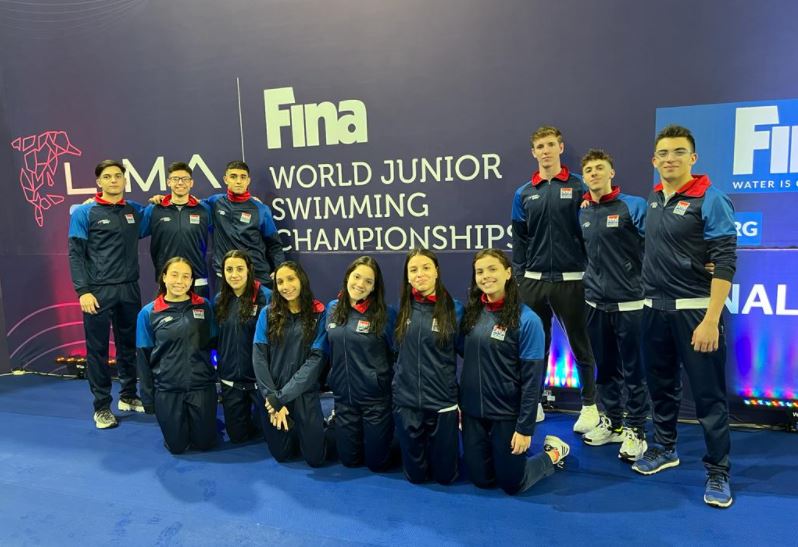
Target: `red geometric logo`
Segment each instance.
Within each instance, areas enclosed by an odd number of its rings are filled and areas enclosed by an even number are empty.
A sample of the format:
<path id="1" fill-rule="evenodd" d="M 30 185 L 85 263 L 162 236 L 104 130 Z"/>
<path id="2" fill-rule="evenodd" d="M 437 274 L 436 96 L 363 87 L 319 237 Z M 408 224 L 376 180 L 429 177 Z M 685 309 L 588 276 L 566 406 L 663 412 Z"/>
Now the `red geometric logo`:
<path id="1" fill-rule="evenodd" d="M 54 185 L 54 175 L 58 167 L 61 156 L 68 155 L 80 157 L 83 153 L 71 143 L 65 131 L 46 131 L 41 134 L 15 138 L 11 143 L 12 148 L 21 152 L 24 156 L 23 166 L 20 170 L 19 181 L 26 201 L 34 207 L 34 217 L 38 226 L 42 227 L 44 223 L 44 212 L 54 205 L 61 203 L 64 199 L 63 195 L 47 192 L 45 185 L 51 189 Z"/>

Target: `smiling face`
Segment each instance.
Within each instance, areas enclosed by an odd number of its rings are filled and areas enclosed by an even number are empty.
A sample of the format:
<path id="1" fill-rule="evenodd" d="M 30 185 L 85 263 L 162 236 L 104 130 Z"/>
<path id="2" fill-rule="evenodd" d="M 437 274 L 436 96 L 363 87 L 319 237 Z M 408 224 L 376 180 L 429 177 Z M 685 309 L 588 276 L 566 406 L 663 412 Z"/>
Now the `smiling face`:
<path id="1" fill-rule="evenodd" d="M 356 267 L 350 274 L 346 284 L 348 296 L 350 300 L 350 305 L 354 306 L 357 302 L 366 298 L 371 294 L 374 289 L 375 283 L 375 272 L 371 267 L 361 264 Z"/>
<path id="2" fill-rule="evenodd" d="M 407 264 L 407 273 L 408 283 L 423 296 L 428 296 L 435 293 L 436 282 L 438 278 L 438 271 L 433 260 L 426 256 L 419 254 L 410 258 Z"/>
<path id="3" fill-rule="evenodd" d="M 301 281 L 298 275 L 292 268 L 286 266 L 278 268 L 275 274 L 275 284 L 278 292 L 290 305 L 295 302 L 297 303 L 302 291 Z"/>
<path id="4" fill-rule="evenodd" d="M 172 301 L 184 299 L 191 288 L 192 284 L 192 270 L 189 264 L 182 262 L 173 262 L 168 268 L 163 276 L 163 280 L 166 290 L 165 298 Z"/>
<path id="5" fill-rule="evenodd" d="M 608 160 L 598 159 L 589 161 L 583 166 L 583 179 L 591 192 L 603 195 L 608 194 L 612 191 L 611 186 L 615 173 Z"/>
<path id="6" fill-rule="evenodd" d="M 505 284 L 512 277 L 511 267 L 505 267 L 499 259 L 493 256 L 488 255 L 479 259 L 474 263 L 475 281 L 477 286 L 487 297 L 490 302 L 501 300 L 505 295 Z"/>
<path id="7" fill-rule="evenodd" d="M 240 296 L 245 290 L 248 277 L 248 271 L 246 262 L 244 259 L 236 257 L 231 257 L 224 261 L 224 274 L 225 280 L 237 296 Z"/>
<path id="8" fill-rule="evenodd" d="M 652 159 L 652 163 L 659 173 L 663 181 L 677 188 L 690 181 L 692 177 L 691 171 L 698 158 L 689 140 L 685 137 L 661 138 L 656 144 L 654 155 Z"/>
<path id="9" fill-rule="evenodd" d="M 191 174 L 184 170 L 176 170 L 168 175 L 167 182 L 172 194 L 173 198 L 178 198 L 178 199 L 186 197 L 189 193 L 193 186 L 193 180 Z"/>

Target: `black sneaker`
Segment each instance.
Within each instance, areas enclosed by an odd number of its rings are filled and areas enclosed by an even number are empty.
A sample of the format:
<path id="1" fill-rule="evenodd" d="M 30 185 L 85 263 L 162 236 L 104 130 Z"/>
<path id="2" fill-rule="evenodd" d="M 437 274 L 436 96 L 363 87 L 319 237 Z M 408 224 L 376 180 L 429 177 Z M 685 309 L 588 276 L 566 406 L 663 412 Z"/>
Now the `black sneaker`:
<path id="1" fill-rule="evenodd" d="M 117 419 L 110 410 L 109 408 L 105 408 L 95 412 L 93 417 L 94 417 L 95 424 L 98 429 L 105 429 L 117 427 L 118 423 Z"/>

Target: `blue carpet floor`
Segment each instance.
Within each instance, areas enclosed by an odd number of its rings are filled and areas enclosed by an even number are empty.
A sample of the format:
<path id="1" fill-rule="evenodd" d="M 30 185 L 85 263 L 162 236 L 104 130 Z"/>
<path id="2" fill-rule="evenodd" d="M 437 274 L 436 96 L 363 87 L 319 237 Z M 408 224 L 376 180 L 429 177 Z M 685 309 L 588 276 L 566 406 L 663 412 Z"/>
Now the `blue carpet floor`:
<path id="1" fill-rule="evenodd" d="M 237 545 L 586 545 L 798 545 L 794 519 L 798 513 L 798 435 L 763 431 L 734 431 L 732 484 L 736 501 L 728 511 L 709 508 L 703 502 L 703 440 L 698 426 L 681 426 L 679 450 L 683 465 L 648 478 L 635 474 L 616 457 L 618 446 L 586 447 L 570 430 L 574 416 L 549 412 L 532 441 L 537 450 L 545 434 L 557 434 L 573 446 L 567 467 L 515 499 L 496 491 L 480 490 L 463 481 L 449 487 L 408 484 L 399 471 L 381 475 L 335 465 L 313 470 L 301 463 L 279 464 L 272 459 L 263 442 L 234 447 L 226 442 L 212 452 L 172 456 L 163 447 L 160 432 L 153 416 L 124 414 L 119 428 L 99 432 L 91 419 L 90 393 L 86 382 L 28 375 L 0 377 L 0 545 Z"/>

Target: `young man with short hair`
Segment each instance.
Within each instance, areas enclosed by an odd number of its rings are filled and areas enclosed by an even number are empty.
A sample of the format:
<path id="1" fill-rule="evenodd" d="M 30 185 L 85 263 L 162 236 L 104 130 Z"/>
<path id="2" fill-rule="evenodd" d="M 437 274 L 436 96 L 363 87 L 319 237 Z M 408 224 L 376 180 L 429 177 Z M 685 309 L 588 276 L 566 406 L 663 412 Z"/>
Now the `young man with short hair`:
<path id="1" fill-rule="evenodd" d="M 217 194 L 205 200 L 211 208 L 214 226 L 213 237 L 213 269 L 220 277 L 222 259 L 228 251 L 235 249 L 246 251 L 252 260 L 256 279 L 267 286 L 272 287 L 271 273 L 285 260 L 282 244 L 269 207 L 251 197 L 249 190 L 251 180 L 249 166 L 244 161 L 233 161 L 228 163 L 225 170 L 224 181 L 228 189 L 226 194 Z"/>
<path id="2" fill-rule="evenodd" d="M 530 138 L 532 156 L 538 161 L 538 171 L 515 192 L 512 211 L 513 268 L 524 302 L 540 316 L 544 326 L 546 362 L 550 351 L 552 316 L 556 315 L 566 334 L 575 358 L 581 389 L 582 409 L 573 429 L 578 433 L 586 433 L 598 425 L 599 415 L 595 401 L 595 363 L 586 329 L 583 278 L 586 260 L 584 245 L 578 217 L 583 195 L 587 189 L 580 178 L 560 163 L 564 147 L 561 131 L 553 127 L 545 126 L 539 128 Z"/>
<path id="3" fill-rule="evenodd" d="M 643 278 L 646 301 L 643 318 L 643 356 L 653 408 L 654 438 L 643 457 L 632 466 L 635 471 L 647 476 L 680 464 L 676 445 L 681 389 L 681 369 L 683 365 L 689 379 L 698 419 L 703 429 L 707 452 L 703 459 L 707 472 L 704 500 L 709 505 L 726 508 L 733 502 L 729 481 L 730 459 L 730 439 L 725 375 L 726 349 L 722 313 L 736 267 L 736 233 L 733 208 L 728 196 L 713 186 L 706 175 L 692 175 L 692 167 L 697 160 L 694 136 L 687 128 L 673 125 L 664 128 L 656 137 L 652 162 L 662 179 L 648 197 L 648 211 L 645 226 L 645 253 L 643 267 Z M 704 266 L 708 262 L 715 264 L 711 274 Z"/>
<path id="4" fill-rule="evenodd" d="M 87 355 L 86 373 L 94 399 L 94 422 L 99 430 L 118 426 L 118 420 L 110 410 L 111 401 L 112 373 L 108 362 L 110 328 L 113 327 L 116 352 L 116 367 L 121 386 L 118 410 L 144 412 L 144 407 L 136 392 L 136 380 L 135 329 L 140 303 L 138 251 L 142 205 L 124 199 L 125 182 L 125 165 L 115 160 L 104 160 L 95 167 L 95 175 L 99 190 L 92 201 L 76 207 L 71 216 L 68 239 L 68 250 L 71 275 L 83 315 Z"/>
<path id="5" fill-rule="evenodd" d="M 635 462 L 646 451 L 645 428 L 648 400 L 641 354 L 641 325 L 644 305 L 642 279 L 644 224 L 647 206 L 646 201 L 642 198 L 621 193 L 620 187 L 612 185 L 615 174 L 612 157 L 602 150 L 590 149 L 582 159 L 582 176 L 589 190 L 582 198 L 589 204 L 579 212 L 588 261 L 584 279 L 588 331 L 598 371 L 597 384 L 599 399 L 605 411 L 598 426 L 583 436 L 584 443 L 594 446 L 620 442 L 619 458 Z M 627 391 L 626 405 L 622 404 L 624 385 Z"/>

